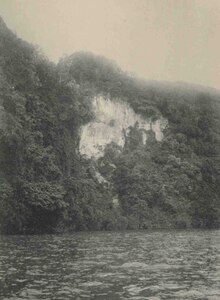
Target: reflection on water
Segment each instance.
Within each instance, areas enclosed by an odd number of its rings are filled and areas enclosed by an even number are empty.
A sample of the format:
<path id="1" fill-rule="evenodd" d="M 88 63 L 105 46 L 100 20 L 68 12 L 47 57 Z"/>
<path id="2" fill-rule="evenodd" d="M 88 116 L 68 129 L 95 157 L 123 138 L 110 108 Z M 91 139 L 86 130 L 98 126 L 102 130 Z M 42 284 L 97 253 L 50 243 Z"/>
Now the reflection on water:
<path id="1" fill-rule="evenodd" d="M 80 233 L 69 235 L 21 236 L 0 236 L 0 299 L 35 299 L 52 299 L 57 300 L 62 299 L 131 299 L 136 300 L 147 299 L 151 300 L 168 299 L 200 299 L 220 300 L 220 231 L 216 230 L 210 231 L 198 231 L 162 231 L 110 232 Z"/>

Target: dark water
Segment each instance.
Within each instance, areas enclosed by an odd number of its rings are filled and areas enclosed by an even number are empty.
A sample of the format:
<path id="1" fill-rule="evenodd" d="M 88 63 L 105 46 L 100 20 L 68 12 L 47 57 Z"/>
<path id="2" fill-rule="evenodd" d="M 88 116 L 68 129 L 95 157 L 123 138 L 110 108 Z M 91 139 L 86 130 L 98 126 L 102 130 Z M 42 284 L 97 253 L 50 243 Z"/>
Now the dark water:
<path id="1" fill-rule="evenodd" d="M 52 299 L 56 300 L 63 299 L 133 299 L 137 300 L 146 299 L 152 300 L 165 299 L 205 299 L 220 300 L 220 231 L 158 231 L 150 232 L 146 231 L 126 232 L 80 233 L 69 235 L 23 236 L 0 236 L 0 299 Z"/>

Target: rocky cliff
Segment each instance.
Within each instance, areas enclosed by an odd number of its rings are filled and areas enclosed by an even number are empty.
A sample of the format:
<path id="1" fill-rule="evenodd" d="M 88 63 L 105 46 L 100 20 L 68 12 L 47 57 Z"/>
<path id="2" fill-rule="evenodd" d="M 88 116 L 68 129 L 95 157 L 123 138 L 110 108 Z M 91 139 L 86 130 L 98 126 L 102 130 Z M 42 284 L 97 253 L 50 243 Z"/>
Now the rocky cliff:
<path id="1" fill-rule="evenodd" d="M 152 121 L 134 112 L 128 103 L 123 102 L 118 99 L 113 99 L 100 95 L 94 97 L 92 101 L 92 108 L 95 116 L 94 120 L 81 127 L 81 136 L 79 150 L 81 154 L 91 158 L 91 157 L 98 158 L 102 156 L 106 145 L 113 142 L 122 147 L 124 146 L 126 136 L 129 131 L 129 127 L 133 127 L 136 123 L 142 132 L 143 144 L 146 144 L 147 140 L 147 131 L 151 130 L 155 133 L 156 141 L 161 141 L 163 137 L 163 131 L 168 124 L 167 120 L 161 116 L 158 120 Z"/>

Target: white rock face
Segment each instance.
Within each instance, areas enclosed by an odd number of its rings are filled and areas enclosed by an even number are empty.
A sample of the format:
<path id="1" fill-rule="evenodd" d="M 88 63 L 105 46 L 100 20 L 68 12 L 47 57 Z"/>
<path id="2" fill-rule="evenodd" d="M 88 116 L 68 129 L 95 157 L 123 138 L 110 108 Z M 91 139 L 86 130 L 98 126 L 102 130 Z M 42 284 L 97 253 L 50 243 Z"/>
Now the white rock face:
<path id="1" fill-rule="evenodd" d="M 81 128 L 81 137 L 79 149 L 80 153 L 89 157 L 99 158 L 103 155 L 103 151 L 106 145 L 111 142 L 114 142 L 123 147 L 125 142 L 124 131 L 125 133 L 129 126 L 134 126 L 137 121 L 140 129 L 149 130 L 151 127 L 155 134 L 156 138 L 158 141 L 162 140 L 163 136 L 162 130 L 167 126 L 167 120 L 162 117 L 154 122 L 149 119 L 145 119 L 141 116 L 135 113 L 133 109 L 126 103 L 119 100 L 111 100 L 103 97 L 103 96 L 94 97 L 92 104 L 95 115 L 95 120 L 87 124 Z M 147 139 L 147 135 L 143 131 L 143 143 L 145 144 Z"/>

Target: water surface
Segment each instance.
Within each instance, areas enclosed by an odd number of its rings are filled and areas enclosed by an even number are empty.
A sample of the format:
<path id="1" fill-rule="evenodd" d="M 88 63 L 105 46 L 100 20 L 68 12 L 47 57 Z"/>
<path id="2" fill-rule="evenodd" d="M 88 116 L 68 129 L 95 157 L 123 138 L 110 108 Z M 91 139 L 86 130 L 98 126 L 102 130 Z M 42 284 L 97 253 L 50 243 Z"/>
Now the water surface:
<path id="1" fill-rule="evenodd" d="M 31 299 L 35 300 L 40 299 L 77 299 L 131 299 L 136 300 L 147 299 L 151 300 L 168 299 L 200 299 L 220 300 L 220 230 L 206 231 L 196 231 L 144 231 L 122 232 L 100 232 L 80 233 L 64 235 L 14 236 L 0 236 L 0 299 Z"/>

